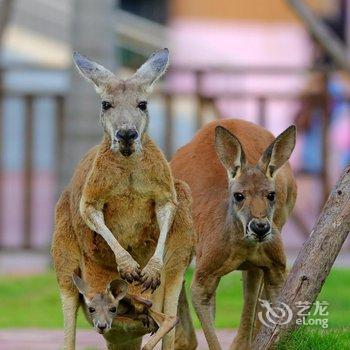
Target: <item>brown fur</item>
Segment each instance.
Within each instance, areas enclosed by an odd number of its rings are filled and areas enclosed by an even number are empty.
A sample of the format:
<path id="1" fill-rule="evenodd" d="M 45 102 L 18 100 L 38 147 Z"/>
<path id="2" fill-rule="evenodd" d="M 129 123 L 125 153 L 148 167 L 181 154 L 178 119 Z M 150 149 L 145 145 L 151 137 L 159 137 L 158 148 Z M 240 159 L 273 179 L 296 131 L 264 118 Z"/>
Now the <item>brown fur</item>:
<path id="1" fill-rule="evenodd" d="M 278 171 L 274 180 L 266 181 L 266 177 L 262 172 L 254 168 L 265 150 L 274 140 L 273 135 L 258 125 L 240 120 L 223 120 L 209 123 L 196 134 L 192 141 L 177 151 L 171 163 L 171 167 L 175 177 L 187 182 L 191 188 L 193 199 L 193 217 L 197 234 L 196 255 L 196 268 L 194 280 L 192 284 L 192 296 L 195 308 L 202 324 L 210 349 L 221 349 L 215 334 L 212 316 L 215 308 L 215 291 L 221 277 L 233 270 L 244 269 L 244 288 L 245 302 L 238 334 L 230 349 L 249 349 L 252 336 L 252 327 L 257 296 L 261 278 L 264 273 L 265 287 L 267 298 L 274 299 L 284 279 L 285 267 L 285 257 L 280 234 L 282 227 L 293 209 L 296 196 L 296 186 L 289 163 L 284 164 Z M 238 169 L 239 174 L 235 177 L 230 186 L 244 190 L 247 197 L 246 201 L 250 201 L 250 215 L 257 217 L 264 217 L 267 206 L 265 197 L 256 197 L 257 193 L 269 191 L 263 187 L 275 186 L 276 200 L 273 218 L 273 228 L 276 233 L 271 241 L 260 244 L 253 244 L 243 239 L 242 226 L 237 218 L 232 220 L 230 210 L 230 193 L 228 183 L 227 172 L 219 160 L 214 147 L 215 129 L 219 124 L 231 132 L 241 142 L 248 165 L 246 168 Z M 232 138 L 224 142 L 221 150 L 227 154 L 226 161 L 231 164 L 236 159 L 231 159 L 232 153 L 227 153 L 227 149 L 235 151 L 235 144 L 228 144 Z M 276 155 L 276 162 L 280 161 Z"/>
<path id="2" fill-rule="evenodd" d="M 153 310 L 149 292 L 140 296 L 140 287 L 131 285 L 121 279 L 114 279 L 100 292 L 95 292 L 87 282 L 75 274 L 73 279 L 76 286 L 81 294 L 80 303 L 84 311 L 85 317 L 96 330 L 105 337 L 108 348 L 117 348 L 121 346 L 130 346 L 134 343 L 139 343 L 142 339 L 143 334 L 151 332 L 154 333 L 143 347 L 144 350 L 151 349 L 170 331 L 175 327 L 178 321 L 177 316 L 169 316 Z"/>
<path id="3" fill-rule="evenodd" d="M 151 140 L 145 134 L 144 150 L 141 158 L 126 161 L 108 150 L 108 139 L 104 139 L 101 145 L 90 150 L 78 166 L 70 184 L 63 193 L 56 206 L 56 222 L 52 248 L 53 258 L 61 293 L 75 295 L 77 291 L 72 282 L 72 274 L 79 269 L 84 279 L 89 283 L 94 293 L 103 292 L 108 282 L 119 276 L 116 267 L 115 258 L 113 253 L 101 236 L 90 230 L 86 225 L 79 211 L 80 202 L 88 183 L 94 183 L 93 187 L 101 188 L 100 194 L 93 189 L 86 192 L 89 201 L 93 202 L 95 194 L 104 205 L 104 214 L 107 225 L 118 239 L 121 245 L 130 252 L 141 268 L 145 266 L 154 252 L 159 232 L 154 213 L 154 196 L 158 192 L 160 198 L 167 198 L 176 189 L 178 205 L 172 228 L 167 239 L 161 287 L 154 293 L 155 307 L 160 311 L 167 312 L 164 302 L 170 302 L 161 296 L 165 289 L 171 290 L 174 283 L 182 283 L 184 273 L 191 259 L 194 242 L 190 211 L 191 211 L 190 193 L 187 185 L 181 181 L 175 181 L 175 189 L 171 186 L 172 178 L 163 156 Z M 134 295 L 141 292 L 142 286 L 137 288 L 131 285 L 132 289 L 130 293 Z M 139 324 L 140 329 L 137 334 L 150 332 Z M 152 298 L 149 292 L 141 296 Z M 157 305 L 157 298 L 162 299 L 161 305 Z M 151 178 L 156 178 L 157 182 L 153 184 Z M 136 327 L 130 319 L 130 327 Z M 107 189 L 114 189 L 109 194 Z M 163 195 L 160 189 L 165 188 Z M 122 336 L 117 332 L 117 338 Z"/>
<path id="4" fill-rule="evenodd" d="M 148 112 L 140 103 L 145 105 L 154 83 L 165 72 L 168 62 L 168 49 L 163 49 L 153 54 L 130 79 L 123 81 L 102 66 L 77 53 L 73 54 L 75 63 L 79 71 L 95 88 L 103 100 L 100 118 L 105 133 L 101 144 L 91 149 L 79 163 L 71 181 L 57 203 L 52 251 L 53 259 L 61 294 L 65 328 L 65 350 L 75 349 L 75 335 L 76 315 L 79 304 L 78 291 L 73 284 L 72 277 L 74 272 L 78 271 L 91 288 L 92 294 L 102 293 L 110 280 L 120 277 L 130 282 L 139 281 L 141 285 L 133 293 L 140 294 L 142 290 L 156 290 L 155 294 L 146 293 L 147 298 L 152 299 L 154 312 L 162 312 L 170 317 L 176 317 L 179 297 L 181 290 L 185 271 L 190 262 L 193 253 L 194 237 L 192 225 L 190 190 L 183 181 L 174 181 L 168 164 L 162 153 L 147 134 Z M 129 348 L 139 349 L 141 339 L 135 339 L 131 331 L 135 327 L 131 319 L 123 321 L 124 327 L 115 326 L 115 344 L 110 349 L 126 348 L 117 342 L 123 337 L 131 342 Z M 163 338 L 163 349 L 174 349 L 175 332 L 171 331 Z M 195 334 L 188 334 L 189 341 L 195 339 Z M 131 130 L 135 137 L 127 136 Z M 186 319 L 189 314 L 182 312 Z M 140 332 L 145 332 L 144 326 Z"/>

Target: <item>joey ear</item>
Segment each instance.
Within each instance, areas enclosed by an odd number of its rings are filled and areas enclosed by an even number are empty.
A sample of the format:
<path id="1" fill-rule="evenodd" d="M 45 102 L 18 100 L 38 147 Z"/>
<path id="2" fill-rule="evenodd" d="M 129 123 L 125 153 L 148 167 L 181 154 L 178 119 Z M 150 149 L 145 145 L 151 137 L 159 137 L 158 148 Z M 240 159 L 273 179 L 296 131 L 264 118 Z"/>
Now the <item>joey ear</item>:
<path id="1" fill-rule="evenodd" d="M 88 292 L 89 287 L 87 283 L 81 279 L 78 275 L 74 274 L 73 274 L 72 278 L 75 285 L 79 291 L 82 295 L 86 295 Z"/>
<path id="2" fill-rule="evenodd" d="M 109 81 L 110 78 L 117 78 L 114 74 L 105 68 L 101 65 L 91 60 L 77 52 L 74 52 L 73 57 L 74 62 L 78 70 L 82 76 L 94 85 L 94 86 L 98 93 L 100 88 Z"/>
<path id="3" fill-rule="evenodd" d="M 164 74 L 168 66 L 169 60 L 169 50 L 166 48 L 160 50 L 153 53 L 148 59 L 136 72 L 131 79 L 139 80 L 140 84 L 144 84 L 148 86 L 148 88 L 152 88 L 153 84 Z"/>
<path id="4" fill-rule="evenodd" d="M 128 289 L 128 283 L 121 279 L 116 279 L 112 281 L 111 281 L 108 286 L 107 289 L 114 297 L 116 300 L 120 300 L 125 297 L 126 294 Z"/>
<path id="5" fill-rule="evenodd" d="M 268 177 L 273 178 L 276 174 L 277 170 L 285 164 L 289 159 L 294 149 L 296 140 L 296 127 L 293 125 L 291 125 L 276 138 L 264 152 L 259 160 L 258 165 L 260 168 Z"/>
<path id="6" fill-rule="evenodd" d="M 215 130 L 215 146 L 217 155 L 223 165 L 233 178 L 238 175 L 241 169 L 245 166 L 246 160 L 245 154 L 243 150 L 242 146 L 239 140 L 228 130 L 221 126 L 217 126 Z"/>

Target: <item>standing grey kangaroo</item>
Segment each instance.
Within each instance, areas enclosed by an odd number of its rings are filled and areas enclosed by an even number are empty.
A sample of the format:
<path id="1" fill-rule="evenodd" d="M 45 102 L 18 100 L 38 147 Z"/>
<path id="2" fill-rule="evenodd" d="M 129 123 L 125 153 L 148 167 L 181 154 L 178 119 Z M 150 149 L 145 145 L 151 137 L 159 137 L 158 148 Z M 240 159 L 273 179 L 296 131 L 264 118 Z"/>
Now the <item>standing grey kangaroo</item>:
<path id="1" fill-rule="evenodd" d="M 183 181 L 174 181 L 165 157 L 148 135 L 147 128 L 149 119 L 147 102 L 155 82 L 162 76 L 168 65 L 168 50 L 164 49 L 154 53 L 128 80 L 122 80 L 105 68 L 78 53 L 73 56 L 78 70 L 94 87 L 101 98 L 100 121 L 105 132 L 101 143 L 90 150 L 79 163 L 69 184 L 63 192 L 56 206 L 55 225 L 52 247 L 52 254 L 61 296 L 64 321 L 64 349 L 71 350 L 75 349 L 76 318 L 79 302 L 79 293 L 72 280 L 73 274 L 78 271 L 83 276 L 89 276 L 88 281 L 92 288 L 106 285 L 105 276 L 113 272 L 113 278 L 122 278 L 130 283 L 137 281 L 142 289 L 156 291 L 152 296 L 153 310 L 172 316 L 177 316 L 178 301 L 183 285 L 184 273 L 191 260 L 194 242 L 194 234 L 191 213 L 191 198 L 188 186 Z M 182 339 L 182 343 L 189 349 L 195 345 L 195 334 L 190 324 L 188 311 L 181 308 L 186 329 L 190 332 L 186 338 L 193 346 Z M 171 330 L 162 340 L 163 349 L 174 349 L 175 330 Z M 138 339 L 127 345 L 115 345 L 114 349 L 139 349 L 142 341 Z"/>
<path id="2" fill-rule="evenodd" d="M 177 151 L 171 163 L 174 176 L 187 182 L 192 190 L 194 224 L 198 236 L 196 248 L 196 268 L 191 288 L 194 307 L 202 325 L 210 350 L 221 349 L 214 327 L 215 301 L 215 293 L 221 277 L 234 270 L 243 270 L 244 303 L 239 330 L 229 350 L 243 350 L 250 349 L 252 339 L 255 310 L 261 282 L 263 279 L 265 296 L 270 302 L 275 299 L 285 279 L 286 261 L 280 232 L 294 206 L 296 197 L 296 184 L 288 160 L 294 148 L 296 134 L 295 127 L 291 126 L 276 138 L 269 132 L 260 126 L 245 121 L 232 119 L 209 123 L 196 134 L 192 141 Z"/>

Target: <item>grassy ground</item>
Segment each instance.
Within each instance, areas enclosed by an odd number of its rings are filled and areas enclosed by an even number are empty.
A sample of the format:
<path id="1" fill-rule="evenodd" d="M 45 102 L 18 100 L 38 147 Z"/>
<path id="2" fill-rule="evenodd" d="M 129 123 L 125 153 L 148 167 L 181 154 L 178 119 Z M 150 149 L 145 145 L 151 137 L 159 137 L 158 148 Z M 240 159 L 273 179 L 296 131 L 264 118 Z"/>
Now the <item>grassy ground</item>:
<path id="1" fill-rule="evenodd" d="M 277 350 L 350 350 L 350 329 L 331 329 L 327 330 L 307 329 L 304 328 L 299 330 L 294 333 L 288 338 L 278 344 Z"/>
<path id="2" fill-rule="evenodd" d="M 0 277 L 0 328 L 38 327 L 45 328 L 61 328 L 62 320 L 59 296 L 56 282 L 53 271 L 42 275 L 27 277 Z M 329 328 L 350 327 L 350 269 L 334 269 L 327 280 L 318 300 L 329 302 Z M 217 294 L 217 311 L 216 324 L 217 328 L 234 328 L 238 326 L 242 304 L 241 273 L 236 272 L 226 276 L 221 280 Z M 79 327 L 90 327 L 80 314 L 78 322 Z M 192 277 L 192 270 L 186 276 L 188 286 Z M 199 321 L 194 317 L 195 325 L 199 328 Z M 321 329 L 314 326 L 309 329 Z"/>

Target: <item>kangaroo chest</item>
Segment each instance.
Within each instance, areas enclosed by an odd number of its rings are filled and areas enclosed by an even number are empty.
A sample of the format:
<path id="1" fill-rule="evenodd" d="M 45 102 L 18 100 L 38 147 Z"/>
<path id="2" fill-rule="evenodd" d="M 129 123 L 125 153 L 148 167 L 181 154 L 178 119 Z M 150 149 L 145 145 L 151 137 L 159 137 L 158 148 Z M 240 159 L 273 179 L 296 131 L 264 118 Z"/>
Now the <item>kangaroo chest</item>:
<path id="1" fill-rule="evenodd" d="M 155 211 L 155 202 L 150 198 L 140 196 L 131 191 L 129 191 L 124 194 L 117 196 L 112 196 L 105 205 L 103 211 L 106 224 L 122 246 L 126 249 L 129 247 L 135 247 L 139 245 L 143 242 L 154 241 L 155 244 L 159 235 Z"/>
<path id="2" fill-rule="evenodd" d="M 121 245 L 133 255 L 145 255 L 145 250 L 153 252 L 157 243 L 159 232 L 155 210 L 155 201 L 157 189 L 157 185 L 147 178 L 147 173 L 138 171 L 133 173 L 124 175 L 113 188 L 104 205 L 103 211 L 106 224 Z"/>

